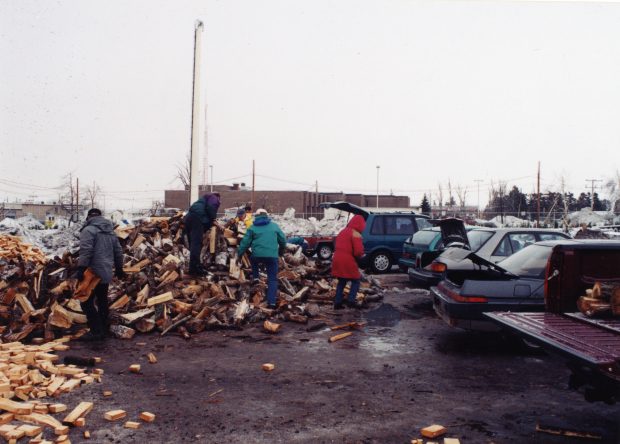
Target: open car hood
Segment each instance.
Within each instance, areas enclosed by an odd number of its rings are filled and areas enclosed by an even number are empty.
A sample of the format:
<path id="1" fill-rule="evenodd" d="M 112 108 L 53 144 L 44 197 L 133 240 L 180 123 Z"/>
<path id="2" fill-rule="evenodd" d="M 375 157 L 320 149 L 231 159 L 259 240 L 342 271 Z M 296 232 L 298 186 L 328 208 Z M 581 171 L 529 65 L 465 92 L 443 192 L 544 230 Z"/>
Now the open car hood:
<path id="1" fill-rule="evenodd" d="M 345 201 L 338 201 L 336 202 L 324 202 L 319 205 L 320 208 L 334 208 L 343 211 L 351 213 L 357 215 L 361 215 L 366 221 L 369 215 L 369 212 L 365 210 L 360 207 Z"/>
<path id="2" fill-rule="evenodd" d="M 456 218 L 448 218 L 444 219 L 431 221 L 433 224 L 440 227 L 442 239 L 445 248 L 452 247 L 458 247 L 471 250 L 464 222 L 460 219 Z"/>

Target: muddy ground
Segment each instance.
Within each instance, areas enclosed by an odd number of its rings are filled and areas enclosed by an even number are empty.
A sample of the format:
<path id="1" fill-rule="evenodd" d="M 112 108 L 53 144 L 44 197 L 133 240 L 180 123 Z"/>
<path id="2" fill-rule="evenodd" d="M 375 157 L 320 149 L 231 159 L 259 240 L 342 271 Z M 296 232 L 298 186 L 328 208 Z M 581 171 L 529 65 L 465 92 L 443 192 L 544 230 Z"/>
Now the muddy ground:
<path id="1" fill-rule="evenodd" d="M 409 443 L 424 426 L 436 423 L 448 427 L 448 437 L 460 438 L 460 443 L 581 443 L 590 441 L 536 433 L 536 423 L 600 433 L 604 439 L 590 442 L 620 443 L 620 405 L 588 404 L 580 394 L 566 389 L 569 372 L 560 359 L 540 353 L 527 352 L 497 334 L 473 334 L 448 327 L 434 316 L 427 291 L 413 291 L 388 293 L 383 302 L 361 311 L 348 309 L 335 315 L 328 309 L 324 321 L 332 325 L 354 320 L 367 322 L 367 326 L 353 336 L 332 344 L 326 340 L 334 333 L 327 329 L 308 333 L 305 325 L 285 323 L 282 333 L 274 336 L 263 333 L 256 325 L 237 331 L 204 332 L 187 341 L 178 337 L 138 336 L 131 341 L 111 340 L 100 346 L 72 343 L 70 354 L 102 356 L 104 373 L 103 383 L 86 386 L 58 399 L 72 407 L 80 400 L 92 400 L 96 404 L 85 425 L 92 435 L 91 443 L 179 443 L 183 442 L 246 443 Z M 105 411 L 119 408 L 128 411 L 128 419 L 135 419 L 143 409 L 157 414 L 156 421 L 137 430 L 123 429 L 123 420 L 113 424 L 102 419 Z M 142 364 L 142 374 L 131 374 L 125 369 L 132 363 Z M 71 442 L 84 442 L 81 428 L 71 431 Z M 387 280 L 402 287 L 405 275 L 390 275 Z M 261 363 L 275 363 L 275 371 L 268 373 L 261 370 Z M 160 362 L 148 364 L 146 353 L 153 352 Z M 104 398 L 102 390 L 112 390 L 113 396 Z"/>

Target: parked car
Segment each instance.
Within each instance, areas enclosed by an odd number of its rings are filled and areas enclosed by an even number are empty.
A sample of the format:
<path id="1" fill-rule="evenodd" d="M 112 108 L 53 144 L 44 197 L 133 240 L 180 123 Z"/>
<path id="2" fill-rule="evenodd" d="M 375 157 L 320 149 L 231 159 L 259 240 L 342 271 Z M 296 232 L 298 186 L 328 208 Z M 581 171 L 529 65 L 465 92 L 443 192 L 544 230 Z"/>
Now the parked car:
<path id="1" fill-rule="evenodd" d="M 484 312 L 505 311 L 517 312 L 522 311 L 532 312 L 543 311 L 545 306 L 544 295 L 545 272 L 548 260 L 552 252 L 553 247 L 566 240 L 541 242 L 526 247 L 497 264 L 484 259 L 473 253 L 463 249 L 458 251 L 463 259 L 475 264 L 476 269 L 448 269 L 443 280 L 436 286 L 431 287 L 434 311 L 449 325 L 466 329 L 496 331 L 500 328 L 483 315 Z"/>
<path id="2" fill-rule="evenodd" d="M 435 251 L 443 249 L 443 245 L 439 226 L 431 228 L 426 228 L 418 231 L 406 239 L 403 245 L 401 257 L 398 261 L 399 267 L 403 272 L 407 272 L 408 269 L 416 266 L 416 256 L 420 253 L 430 251 Z"/>
<path id="3" fill-rule="evenodd" d="M 443 240 L 446 249 L 442 251 L 422 253 L 420 260 L 415 262 L 419 265 L 409 269 L 408 273 L 410 282 L 419 287 L 427 288 L 438 283 L 442 279 L 446 269 L 472 269 L 475 265 L 470 261 L 464 261 L 460 252 L 455 250 L 463 249 L 475 252 L 477 256 L 494 263 L 499 263 L 525 247 L 540 241 L 570 239 L 570 235 L 556 230 L 531 228 L 475 228 L 470 231 L 466 232 L 462 221 L 455 219 L 450 219 L 445 221 L 439 221 Z"/>
<path id="4" fill-rule="evenodd" d="M 360 264 L 365 268 L 369 268 L 376 273 L 384 273 L 390 271 L 393 265 L 397 264 L 402 254 L 402 246 L 405 240 L 420 229 L 432 227 L 428 216 L 404 209 L 400 211 L 379 211 L 367 210 L 350 203 L 342 202 L 327 202 L 320 205 L 324 208 L 335 208 L 349 213 L 361 215 L 366 221 L 366 227 L 362 234 L 365 255 Z"/>

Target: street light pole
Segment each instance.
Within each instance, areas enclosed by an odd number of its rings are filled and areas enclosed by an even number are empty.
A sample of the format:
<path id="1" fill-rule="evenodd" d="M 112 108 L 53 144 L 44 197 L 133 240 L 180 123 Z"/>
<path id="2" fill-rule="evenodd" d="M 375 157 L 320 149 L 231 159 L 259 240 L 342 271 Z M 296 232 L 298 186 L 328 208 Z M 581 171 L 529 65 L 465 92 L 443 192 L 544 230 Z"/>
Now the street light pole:
<path id="1" fill-rule="evenodd" d="M 376 167 L 377 171 L 376 188 L 376 208 L 379 208 L 379 171 L 380 167 L 378 164 Z"/>
<path id="2" fill-rule="evenodd" d="M 212 194 L 213 190 L 213 165 L 209 165 L 210 171 L 210 191 Z"/>
<path id="3" fill-rule="evenodd" d="M 480 182 L 484 181 L 480 179 L 476 179 L 474 180 L 477 184 L 477 216 L 479 220 L 480 218 Z"/>

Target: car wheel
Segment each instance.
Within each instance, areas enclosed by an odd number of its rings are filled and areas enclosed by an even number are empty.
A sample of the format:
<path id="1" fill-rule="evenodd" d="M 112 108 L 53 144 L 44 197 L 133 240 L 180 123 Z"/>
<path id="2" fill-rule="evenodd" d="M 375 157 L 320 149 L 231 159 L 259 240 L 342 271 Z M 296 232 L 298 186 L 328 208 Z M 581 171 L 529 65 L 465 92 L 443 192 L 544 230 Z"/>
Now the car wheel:
<path id="1" fill-rule="evenodd" d="M 378 252 L 373 254 L 371 261 L 370 266 L 373 272 L 378 273 L 385 273 L 391 270 L 392 264 L 392 258 L 388 253 L 384 252 Z"/>
<path id="2" fill-rule="evenodd" d="M 323 260 L 329 260 L 333 254 L 333 250 L 331 246 L 326 244 L 322 244 L 319 248 L 317 252 L 318 257 Z"/>

